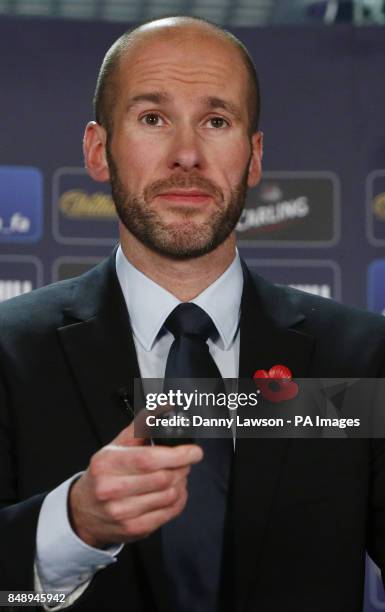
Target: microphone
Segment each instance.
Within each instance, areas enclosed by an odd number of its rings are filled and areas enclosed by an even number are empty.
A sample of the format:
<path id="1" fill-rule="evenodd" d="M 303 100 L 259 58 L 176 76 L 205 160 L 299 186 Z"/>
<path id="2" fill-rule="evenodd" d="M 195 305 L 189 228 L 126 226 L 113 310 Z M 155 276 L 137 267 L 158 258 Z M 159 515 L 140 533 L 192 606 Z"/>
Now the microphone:
<path id="1" fill-rule="evenodd" d="M 131 398 L 129 393 L 126 387 L 122 386 L 116 390 L 116 394 L 123 404 L 125 409 L 132 417 L 133 418 L 135 417 L 135 413 L 130 400 Z"/>
<path id="2" fill-rule="evenodd" d="M 126 387 L 122 386 L 115 391 L 117 396 L 124 406 L 125 410 L 135 419 L 135 413 L 131 401 L 131 397 Z M 163 438 L 157 437 L 159 438 L 152 438 L 152 442 L 159 445 L 169 446 L 171 447 L 183 444 L 191 444 L 195 442 L 192 438 L 175 438 L 167 437 Z"/>

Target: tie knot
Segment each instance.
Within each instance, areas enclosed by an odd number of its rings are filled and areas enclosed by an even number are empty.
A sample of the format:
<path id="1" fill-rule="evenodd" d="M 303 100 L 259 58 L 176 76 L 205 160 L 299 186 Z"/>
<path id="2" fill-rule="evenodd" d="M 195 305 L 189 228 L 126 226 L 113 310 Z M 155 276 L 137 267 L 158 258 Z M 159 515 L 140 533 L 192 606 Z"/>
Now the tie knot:
<path id="1" fill-rule="evenodd" d="M 205 341 L 217 330 L 210 316 L 201 308 L 195 304 L 191 303 L 181 303 L 169 315 L 164 324 L 167 329 L 177 338 L 185 334 L 198 336 Z"/>

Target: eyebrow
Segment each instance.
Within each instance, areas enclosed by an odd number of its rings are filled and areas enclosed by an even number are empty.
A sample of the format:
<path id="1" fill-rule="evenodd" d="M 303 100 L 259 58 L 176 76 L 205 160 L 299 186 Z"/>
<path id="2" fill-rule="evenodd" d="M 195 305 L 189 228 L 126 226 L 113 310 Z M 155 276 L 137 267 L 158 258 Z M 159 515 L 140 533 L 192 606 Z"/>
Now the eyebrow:
<path id="1" fill-rule="evenodd" d="M 239 108 L 232 102 L 216 96 L 206 96 L 200 99 L 202 105 L 207 107 L 212 110 L 218 109 L 222 109 L 233 115 L 236 120 L 241 120 L 241 114 Z M 156 91 L 158 92 L 152 92 L 142 93 L 132 97 L 128 102 L 126 110 L 128 112 L 134 107 L 142 102 L 150 102 L 157 105 L 167 103 L 171 101 L 171 97 L 167 93 Z"/>
<path id="2" fill-rule="evenodd" d="M 126 110 L 128 112 L 135 106 L 142 102 L 150 102 L 154 104 L 158 104 L 165 103 L 171 101 L 168 95 L 162 92 L 149 92 L 145 93 L 139 94 L 129 99 Z"/>
<path id="3" fill-rule="evenodd" d="M 235 104 L 228 100 L 217 97 L 212 96 L 208 96 L 201 99 L 205 106 L 206 106 L 213 110 L 218 109 L 222 109 L 228 112 L 234 116 L 237 120 L 241 120 L 241 114 L 239 108 Z"/>

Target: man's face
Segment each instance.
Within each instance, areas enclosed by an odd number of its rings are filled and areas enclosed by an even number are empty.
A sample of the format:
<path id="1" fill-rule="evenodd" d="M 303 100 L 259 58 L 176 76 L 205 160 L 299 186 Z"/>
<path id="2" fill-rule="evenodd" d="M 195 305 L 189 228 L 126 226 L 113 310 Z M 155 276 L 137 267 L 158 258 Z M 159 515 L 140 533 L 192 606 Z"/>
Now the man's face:
<path id="1" fill-rule="evenodd" d="M 231 45 L 215 38 L 195 33 L 192 37 L 187 31 L 186 36 L 163 37 L 141 41 L 123 57 L 119 66 L 117 102 L 113 109 L 113 128 L 107 143 L 107 156 L 112 193 L 119 217 L 124 227 L 141 242 L 156 252 L 178 259 L 197 257 L 213 250 L 225 240 L 234 229 L 243 208 L 247 186 L 257 183 L 259 167 L 255 169 L 255 153 L 260 154 L 260 136 L 254 136 L 254 152 L 248 132 L 249 121 L 247 101 L 247 73 L 238 53 Z"/>

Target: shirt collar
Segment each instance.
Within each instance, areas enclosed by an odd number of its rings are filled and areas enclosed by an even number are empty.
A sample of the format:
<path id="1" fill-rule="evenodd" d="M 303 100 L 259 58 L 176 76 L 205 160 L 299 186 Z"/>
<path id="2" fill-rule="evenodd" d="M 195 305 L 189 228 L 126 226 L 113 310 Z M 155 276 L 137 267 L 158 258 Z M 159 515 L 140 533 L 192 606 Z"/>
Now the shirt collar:
<path id="1" fill-rule="evenodd" d="M 181 302 L 172 294 L 146 276 L 136 268 L 126 259 L 120 246 L 116 254 L 116 272 L 128 310 L 134 335 L 146 351 L 150 351 L 166 319 L 175 307 Z M 243 286 L 243 275 L 238 250 L 231 264 L 219 278 L 191 301 L 201 307 L 212 319 L 219 333 L 219 347 L 227 351 L 233 341 L 239 324 L 241 298 Z"/>

